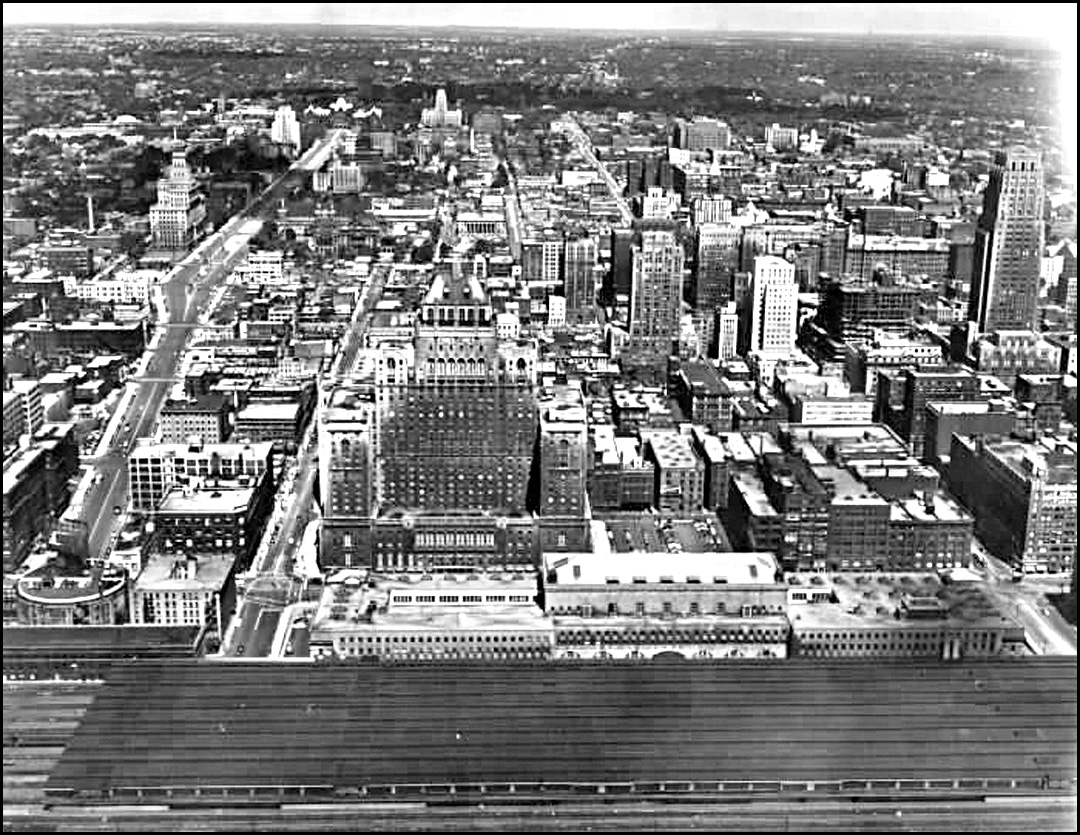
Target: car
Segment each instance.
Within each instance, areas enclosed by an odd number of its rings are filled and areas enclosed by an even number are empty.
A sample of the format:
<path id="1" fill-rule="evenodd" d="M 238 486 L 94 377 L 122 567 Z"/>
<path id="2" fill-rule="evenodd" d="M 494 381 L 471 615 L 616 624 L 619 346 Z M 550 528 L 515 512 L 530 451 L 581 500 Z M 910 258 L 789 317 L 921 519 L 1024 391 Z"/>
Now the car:
<path id="1" fill-rule="evenodd" d="M 245 646 L 244 644 L 240 644 L 237 648 L 236 655 L 240 656 L 244 655 L 245 651 Z"/>
<path id="2" fill-rule="evenodd" d="M 112 511 L 114 516 L 120 516 L 122 512 L 121 506 L 118 504 L 113 506 L 113 511 Z"/>

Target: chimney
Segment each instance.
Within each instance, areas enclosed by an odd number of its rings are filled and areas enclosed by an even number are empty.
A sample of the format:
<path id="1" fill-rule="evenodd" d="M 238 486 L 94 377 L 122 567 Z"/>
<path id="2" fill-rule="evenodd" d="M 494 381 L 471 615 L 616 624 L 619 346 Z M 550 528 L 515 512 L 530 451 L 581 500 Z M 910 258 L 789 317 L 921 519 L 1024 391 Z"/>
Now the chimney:
<path id="1" fill-rule="evenodd" d="M 91 234 L 95 232 L 95 224 L 93 202 L 93 195 L 88 193 L 87 196 L 88 230 Z"/>
<path id="2" fill-rule="evenodd" d="M 923 503 L 925 512 L 929 515 L 935 515 L 936 512 L 933 492 L 928 489 L 923 492 Z"/>

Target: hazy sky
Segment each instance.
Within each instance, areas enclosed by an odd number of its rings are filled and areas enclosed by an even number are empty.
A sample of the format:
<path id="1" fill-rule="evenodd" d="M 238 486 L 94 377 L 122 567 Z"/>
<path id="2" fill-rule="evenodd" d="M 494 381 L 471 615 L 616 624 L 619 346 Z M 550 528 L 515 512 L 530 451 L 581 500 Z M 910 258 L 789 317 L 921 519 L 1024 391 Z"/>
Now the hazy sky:
<path id="1" fill-rule="evenodd" d="M 4 25 L 31 23 L 127 24 L 168 22 L 401 24 L 584 28 L 738 30 L 809 32 L 939 33 L 1009 35 L 1052 38 L 1057 33 L 1067 33 L 1076 44 L 1076 4 L 979 3 L 975 4 L 947 3 L 926 4 L 808 3 L 751 4 L 747 3 L 643 3 L 639 4 L 509 3 L 309 3 L 258 4 L 254 3 L 179 3 L 157 4 L 117 3 L 4 3 Z"/>

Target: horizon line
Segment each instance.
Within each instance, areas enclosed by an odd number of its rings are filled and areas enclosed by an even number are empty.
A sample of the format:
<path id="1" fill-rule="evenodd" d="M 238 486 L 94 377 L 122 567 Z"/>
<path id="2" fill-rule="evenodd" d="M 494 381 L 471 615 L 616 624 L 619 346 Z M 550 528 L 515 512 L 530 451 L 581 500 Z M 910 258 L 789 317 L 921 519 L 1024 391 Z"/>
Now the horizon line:
<path id="1" fill-rule="evenodd" d="M 423 31 L 428 29 L 497 31 L 501 30 L 593 34 L 605 33 L 646 36 L 669 34 L 777 36 L 796 37 L 831 36 L 870 38 L 901 37 L 914 39 L 949 40 L 976 38 L 1034 42 L 1054 46 L 1055 39 L 1047 35 L 1020 34 L 996 32 L 911 32 L 893 29 L 854 31 L 825 28 L 800 30 L 678 26 L 650 28 L 632 28 L 517 24 L 509 23 L 490 24 L 476 23 L 466 24 L 430 22 L 422 24 L 403 23 L 332 22 L 318 21 L 296 22 L 183 21 L 164 20 L 145 22 L 63 22 L 35 23 L 31 22 L 3 23 L 3 30 L 26 29 L 146 29 L 158 27 L 195 28 L 307 28 L 358 28 Z"/>

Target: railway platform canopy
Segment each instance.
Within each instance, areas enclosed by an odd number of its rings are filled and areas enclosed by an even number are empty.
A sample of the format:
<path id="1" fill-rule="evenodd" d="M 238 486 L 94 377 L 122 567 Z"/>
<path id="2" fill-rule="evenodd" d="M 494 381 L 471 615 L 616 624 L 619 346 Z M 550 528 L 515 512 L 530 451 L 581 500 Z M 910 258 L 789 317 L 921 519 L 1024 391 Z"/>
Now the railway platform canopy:
<path id="1" fill-rule="evenodd" d="M 731 787 L 886 787 L 935 789 L 975 785 L 990 791 L 1061 788 L 1076 792 L 1076 659 L 1027 658 L 962 662 L 776 661 L 498 664 L 481 662 L 296 665 L 227 665 L 183 661 L 139 663 L 113 669 L 48 781 L 45 792 L 53 797 L 172 796 L 177 793 L 372 794 L 435 791 L 501 791 L 570 784 L 592 791 L 666 787 L 719 792 Z"/>

